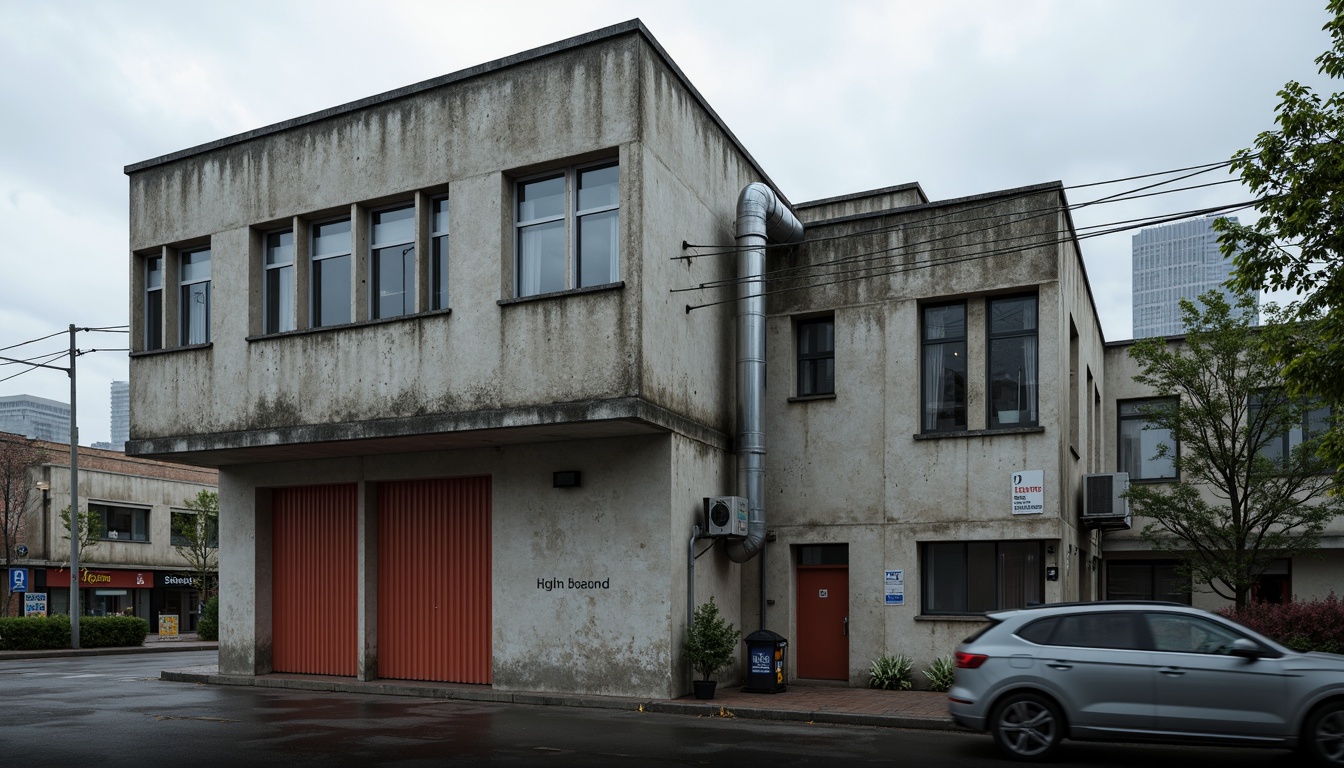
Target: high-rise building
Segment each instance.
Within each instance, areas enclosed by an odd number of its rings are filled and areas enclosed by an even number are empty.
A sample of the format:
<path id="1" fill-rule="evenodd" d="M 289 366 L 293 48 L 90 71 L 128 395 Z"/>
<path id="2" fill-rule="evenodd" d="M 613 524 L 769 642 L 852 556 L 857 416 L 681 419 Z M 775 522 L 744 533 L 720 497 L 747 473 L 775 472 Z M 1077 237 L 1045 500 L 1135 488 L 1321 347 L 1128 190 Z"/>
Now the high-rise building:
<path id="1" fill-rule="evenodd" d="M 1178 302 L 1183 298 L 1195 301 L 1202 293 L 1219 288 L 1232 303 L 1231 293 L 1221 286 L 1232 274 L 1232 262 L 1221 253 L 1213 223 L 1217 217 L 1210 216 L 1142 230 L 1132 237 L 1132 338 L 1184 334 L 1185 330 Z M 1258 295 L 1256 301 L 1257 311 L 1251 322 L 1258 323 Z"/>
<path id="2" fill-rule="evenodd" d="M 70 444 L 70 406 L 66 403 L 29 395 L 0 396 L 0 431 L 8 432 L 42 440 Z"/>
<path id="3" fill-rule="evenodd" d="M 123 450 L 125 442 L 129 439 L 129 381 L 111 381 L 111 417 L 110 440 L 113 450 Z"/>

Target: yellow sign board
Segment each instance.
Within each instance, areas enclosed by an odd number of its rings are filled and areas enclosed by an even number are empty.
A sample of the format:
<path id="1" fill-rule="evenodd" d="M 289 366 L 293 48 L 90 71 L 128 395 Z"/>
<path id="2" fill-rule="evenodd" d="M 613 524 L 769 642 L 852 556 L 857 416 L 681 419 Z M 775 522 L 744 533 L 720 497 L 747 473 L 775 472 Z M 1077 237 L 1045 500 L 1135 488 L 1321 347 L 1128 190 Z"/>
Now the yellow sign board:
<path id="1" fill-rule="evenodd" d="M 179 617 L 175 615 L 159 614 L 159 640 L 179 640 L 178 625 Z"/>

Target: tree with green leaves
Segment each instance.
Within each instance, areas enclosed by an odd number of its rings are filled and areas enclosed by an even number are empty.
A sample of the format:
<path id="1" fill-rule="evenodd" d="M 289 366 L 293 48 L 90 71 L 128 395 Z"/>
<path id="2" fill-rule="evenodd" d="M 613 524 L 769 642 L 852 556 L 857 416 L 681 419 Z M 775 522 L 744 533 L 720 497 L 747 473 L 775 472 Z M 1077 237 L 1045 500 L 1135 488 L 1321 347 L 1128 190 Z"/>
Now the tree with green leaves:
<path id="1" fill-rule="evenodd" d="M 202 602 L 209 599 L 215 574 L 218 567 L 218 495 L 215 491 L 201 490 L 194 499 L 185 500 L 185 506 L 195 514 L 173 514 L 172 525 L 175 550 L 188 561 L 190 569 L 200 589 Z"/>
<path id="2" fill-rule="evenodd" d="M 30 481 L 30 470 L 41 462 L 42 454 L 33 441 L 17 436 L 0 438 L 0 554 L 7 565 L 14 565 L 16 549 L 26 535 Z M 6 579 L 3 615 L 11 615 L 14 601 Z"/>
<path id="3" fill-rule="evenodd" d="M 1246 606 L 1252 587 L 1273 560 L 1315 551 L 1326 524 L 1344 511 L 1344 498 L 1333 493 L 1340 488 L 1317 452 L 1321 437 L 1305 427 L 1307 414 L 1319 413 L 1314 402 L 1293 395 L 1283 389 L 1283 366 L 1274 351 L 1289 338 L 1304 331 L 1301 325 L 1274 323 L 1252 328 L 1254 300 L 1243 293 L 1238 301 L 1240 315 L 1216 289 L 1201 296 L 1202 310 L 1186 299 L 1180 302 L 1187 333 L 1183 342 L 1157 337 L 1140 340 L 1128 352 L 1141 368 L 1135 378 L 1164 400 L 1144 410 L 1148 426 L 1174 436 L 1178 445 L 1159 444 L 1156 458 L 1173 459 L 1179 480 L 1170 483 L 1132 484 L 1126 494 L 1136 514 L 1150 519 L 1141 535 L 1158 550 L 1178 554 L 1193 586 L 1203 586 L 1240 607 Z M 1292 450 L 1285 450 L 1285 435 L 1301 435 Z"/>
<path id="4" fill-rule="evenodd" d="M 1239 225 L 1223 218 L 1216 223 L 1222 251 L 1233 258 L 1235 269 L 1230 285 L 1236 292 L 1291 291 L 1298 297 L 1285 307 L 1284 319 L 1310 324 L 1314 334 L 1295 334 L 1274 350 L 1283 367 L 1283 378 L 1290 395 L 1318 397 L 1339 414 L 1344 403 L 1344 267 L 1344 95 L 1337 92 L 1323 99 L 1310 88 L 1292 80 L 1280 90 L 1275 129 L 1259 134 L 1253 147 L 1239 151 L 1232 157 L 1232 167 L 1256 196 L 1255 209 L 1260 218 L 1251 225 Z M 1331 18 L 1323 27 L 1332 36 L 1332 48 L 1315 59 L 1319 72 L 1333 78 L 1344 78 L 1344 0 L 1330 0 L 1326 6 Z M 1336 425 L 1323 438 L 1318 449 L 1340 482 L 1344 482 L 1344 428 Z"/>
<path id="5" fill-rule="evenodd" d="M 78 514 L 77 519 L 79 530 L 79 551 L 82 553 L 101 542 L 106 531 L 105 525 L 102 515 L 86 508 Z M 71 520 L 70 506 L 66 505 L 60 512 L 61 521 L 65 532 L 62 538 L 68 543 L 70 539 Z M 62 564 L 67 567 L 70 563 L 68 553 L 68 545 L 60 550 Z"/>

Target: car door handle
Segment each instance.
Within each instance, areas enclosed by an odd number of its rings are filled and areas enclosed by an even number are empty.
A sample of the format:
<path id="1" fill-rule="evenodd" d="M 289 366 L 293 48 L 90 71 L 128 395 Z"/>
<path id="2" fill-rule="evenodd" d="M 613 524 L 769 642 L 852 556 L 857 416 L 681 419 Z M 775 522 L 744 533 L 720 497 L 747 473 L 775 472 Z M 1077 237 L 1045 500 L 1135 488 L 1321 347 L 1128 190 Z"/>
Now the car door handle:
<path id="1" fill-rule="evenodd" d="M 1163 668 L 1159 670 L 1162 674 L 1175 677 L 1185 674 L 1185 670 L 1179 668 L 1170 667 L 1166 668 Z"/>
<path id="2" fill-rule="evenodd" d="M 1064 661 L 1058 661 L 1047 664 L 1050 668 L 1060 670 L 1064 670 L 1071 669 L 1073 665 Z"/>

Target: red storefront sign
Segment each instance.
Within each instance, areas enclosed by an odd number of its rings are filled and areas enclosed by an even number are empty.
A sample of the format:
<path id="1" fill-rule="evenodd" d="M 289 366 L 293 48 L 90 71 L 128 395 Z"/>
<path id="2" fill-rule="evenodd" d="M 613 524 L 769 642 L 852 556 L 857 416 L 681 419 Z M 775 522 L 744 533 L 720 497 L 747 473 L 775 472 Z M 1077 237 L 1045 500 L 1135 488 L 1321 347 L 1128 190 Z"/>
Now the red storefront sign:
<path id="1" fill-rule="evenodd" d="M 104 588 L 152 588 L 154 584 L 154 573 L 150 571 L 140 571 L 80 568 L 79 583 L 81 587 Z M 50 588 L 59 588 L 69 584 L 70 578 L 69 569 L 61 568 L 46 568 L 47 583 Z"/>

